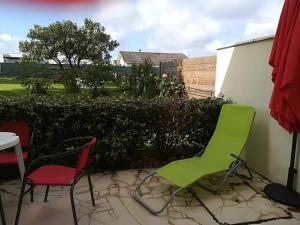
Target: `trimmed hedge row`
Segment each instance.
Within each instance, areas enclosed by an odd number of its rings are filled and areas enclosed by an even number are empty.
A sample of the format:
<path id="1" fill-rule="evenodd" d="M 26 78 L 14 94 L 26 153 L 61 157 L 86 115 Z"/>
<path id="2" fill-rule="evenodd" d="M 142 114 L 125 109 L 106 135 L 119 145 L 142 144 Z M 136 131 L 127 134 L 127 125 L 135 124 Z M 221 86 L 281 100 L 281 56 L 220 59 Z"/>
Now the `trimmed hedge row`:
<path id="1" fill-rule="evenodd" d="M 8 97 L 0 96 L 0 120 L 23 120 L 32 123 L 37 129 L 36 137 L 34 142 L 40 155 L 55 153 L 55 146 L 61 141 L 67 138 L 90 135 L 97 137 L 97 143 L 92 161 L 92 166 L 96 171 L 116 169 L 133 168 L 147 166 L 158 166 L 176 158 L 188 157 L 197 152 L 207 144 L 215 128 L 221 107 L 227 101 L 221 98 L 211 98 L 198 100 L 194 99 L 189 100 L 183 99 L 162 98 L 133 100 L 127 99 L 101 98 L 96 99 L 84 98 L 73 98 L 29 95 L 18 97 Z"/>

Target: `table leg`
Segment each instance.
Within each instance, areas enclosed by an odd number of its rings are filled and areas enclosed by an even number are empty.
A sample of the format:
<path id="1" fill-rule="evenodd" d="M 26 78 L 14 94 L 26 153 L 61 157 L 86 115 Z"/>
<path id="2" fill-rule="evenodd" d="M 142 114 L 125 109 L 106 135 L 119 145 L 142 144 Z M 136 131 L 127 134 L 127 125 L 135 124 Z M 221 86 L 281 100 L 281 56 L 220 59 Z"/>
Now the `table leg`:
<path id="1" fill-rule="evenodd" d="M 22 151 L 21 146 L 19 141 L 17 145 L 15 145 L 15 152 L 18 164 L 20 175 L 21 179 L 23 179 L 23 176 L 25 172 L 24 160 L 22 155 Z"/>
<path id="2" fill-rule="evenodd" d="M 0 197 L 0 214 L 2 225 L 6 225 L 6 223 L 4 213 L 3 205 L 1 197 L 1 194 Z"/>

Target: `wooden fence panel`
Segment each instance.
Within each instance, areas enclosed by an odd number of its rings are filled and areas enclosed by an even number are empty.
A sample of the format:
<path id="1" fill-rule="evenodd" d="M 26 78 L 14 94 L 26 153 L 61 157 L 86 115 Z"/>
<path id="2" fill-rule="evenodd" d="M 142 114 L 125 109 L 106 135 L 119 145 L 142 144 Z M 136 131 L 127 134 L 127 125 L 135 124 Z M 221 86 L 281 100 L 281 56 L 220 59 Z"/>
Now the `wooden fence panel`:
<path id="1" fill-rule="evenodd" d="M 199 91 L 199 97 L 206 97 L 202 94 L 208 95 L 212 95 L 214 92 L 215 84 L 216 62 L 216 56 L 210 56 L 206 57 L 200 57 L 188 59 L 182 59 L 182 67 L 181 80 L 185 83 L 187 90 L 189 90 L 195 98 Z"/>
<path id="2" fill-rule="evenodd" d="M 171 62 L 163 62 L 160 66 L 162 75 L 164 73 L 169 75 L 174 76 L 174 78 L 178 79 L 184 82 L 188 93 L 189 97 L 201 98 L 206 97 L 213 96 L 215 87 L 216 65 L 216 56 L 210 56 L 206 57 L 201 57 L 186 59 L 170 61 Z"/>

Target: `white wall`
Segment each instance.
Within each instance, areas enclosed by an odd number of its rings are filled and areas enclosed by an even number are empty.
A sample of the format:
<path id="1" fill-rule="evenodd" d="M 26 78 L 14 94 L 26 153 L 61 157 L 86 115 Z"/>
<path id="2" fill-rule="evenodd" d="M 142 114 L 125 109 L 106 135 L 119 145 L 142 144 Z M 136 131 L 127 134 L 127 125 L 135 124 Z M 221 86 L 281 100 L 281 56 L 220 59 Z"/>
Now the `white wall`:
<path id="1" fill-rule="evenodd" d="M 256 116 L 245 153 L 245 157 L 250 167 L 273 181 L 286 184 L 291 149 L 292 135 L 279 126 L 275 120 L 270 117 L 268 108 L 273 86 L 271 78 L 272 67 L 268 65 L 269 56 L 272 47 L 273 39 L 267 39 L 243 44 L 217 50 L 217 57 L 216 82 L 215 90 L 216 96 L 221 94 L 232 99 L 235 103 L 250 105 L 256 109 Z M 300 164 L 298 159 L 297 166 L 299 172 L 296 179 L 296 186 L 298 191 L 300 191 Z"/>

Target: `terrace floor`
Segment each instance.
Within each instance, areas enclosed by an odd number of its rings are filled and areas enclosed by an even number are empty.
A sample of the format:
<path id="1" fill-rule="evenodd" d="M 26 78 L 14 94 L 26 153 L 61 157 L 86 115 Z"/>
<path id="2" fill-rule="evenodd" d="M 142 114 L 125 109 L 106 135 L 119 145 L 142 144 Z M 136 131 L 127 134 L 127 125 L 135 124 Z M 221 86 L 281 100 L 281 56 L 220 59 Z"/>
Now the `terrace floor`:
<path id="1" fill-rule="evenodd" d="M 96 201 L 96 208 L 92 207 L 86 177 L 77 184 L 75 195 L 76 201 L 76 207 L 80 225 L 94 225 L 98 224 L 113 225 L 163 225 L 168 224 L 177 225 L 192 225 L 247 224 L 251 223 L 267 225 L 300 225 L 300 212 L 275 203 L 266 197 L 262 191 L 268 181 L 255 173 L 252 182 L 234 174 L 229 180 L 230 184 L 225 186 L 220 195 L 214 195 L 195 185 L 190 189 L 193 193 L 186 191 L 178 195 L 169 207 L 159 216 L 152 215 L 132 199 L 131 192 L 146 174 L 152 170 L 127 170 L 109 174 L 96 174 L 92 176 Z M 35 203 L 30 203 L 29 196 L 25 196 L 19 225 L 73 225 L 69 196 L 68 187 L 52 187 L 49 192 L 48 203 L 43 202 L 45 187 L 35 187 Z M 161 178 L 155 176 L 143 188 L 143 198 L 152 206 L 156 208 L 164 203 L 174 188 Z M 20 188 L 20 181 L 11 181 L 0 185 L 2 196 L 8 225 L 13 225 Z M 222 176 L 219 174 L 205 178 L 201 182 L 211 186 L 220 181 Z M 245 173 L 241 169 L 238 173 Z"/>

